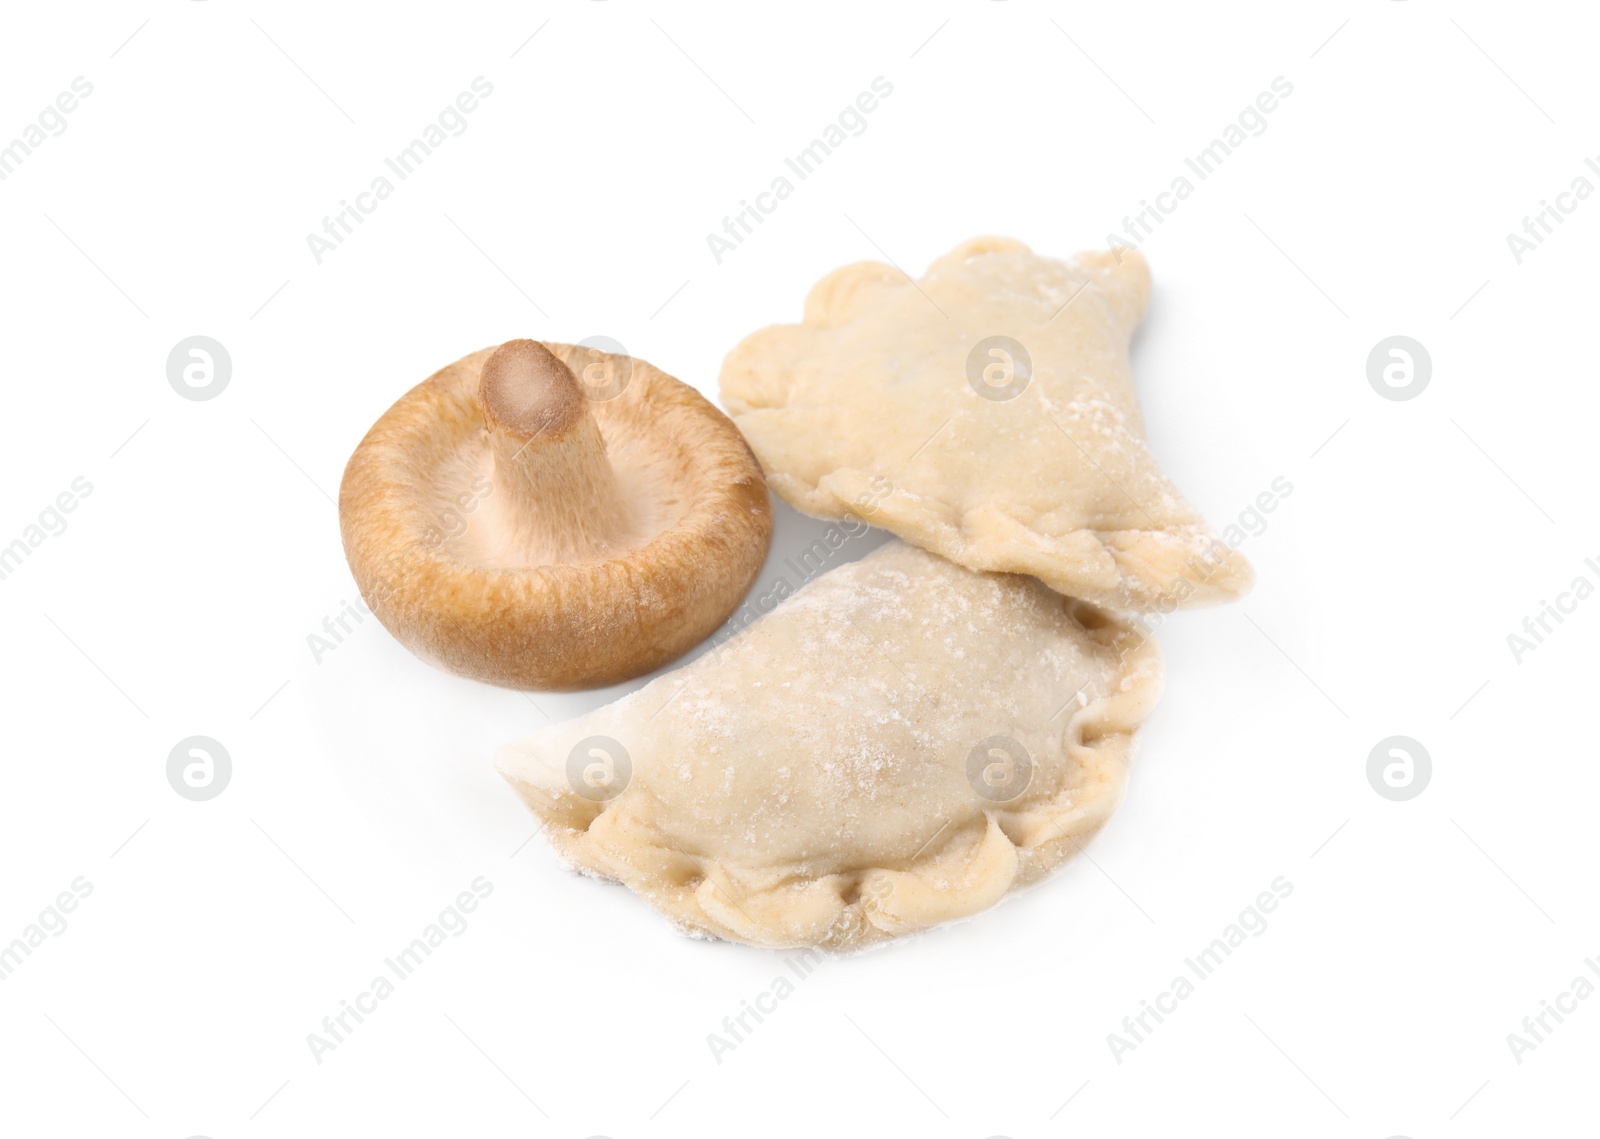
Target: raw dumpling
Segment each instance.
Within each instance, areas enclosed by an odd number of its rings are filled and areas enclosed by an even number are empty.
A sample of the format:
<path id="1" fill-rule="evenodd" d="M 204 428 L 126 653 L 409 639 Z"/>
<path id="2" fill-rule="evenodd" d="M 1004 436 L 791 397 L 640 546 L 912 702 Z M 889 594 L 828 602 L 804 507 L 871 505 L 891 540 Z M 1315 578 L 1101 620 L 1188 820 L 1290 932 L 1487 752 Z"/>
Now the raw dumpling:
<path id="1" fill-rule="evenodd" d="M 1060 596 L 1028 577 L 975 573 L 901 542 L 892 543 L 814 580 L 721 648 L 605 707 L 501 750 L 498 768 L 547 827 L 560 854 L 582 871 L 623 882 L 688 931 L 769 947 L 814 946 L 846 951 L 979 911 L 1058 866 L 1109 816 L 1120 796 L 1134 735 L 1159 695 L 1162 668 L 1153 640 L 1092 606 Z"/>
<path id="2" fill-rule="evenodd" d="M 1062 593 L 1121 610 L 1146 611 L 1234 598 L 1248 588 L 1252 574 L 1246 561 L 1212 533 L 1162 473 L 1146 445 L 1127 347 L 1150 296 L 1150 271 L 1136 250 L 1085 254 L 1065 262 L 1041 257 L 1008 238 L 970 240 L 938 261 L 915 283 L 887 264 L 863 263 L 840 268 L 815 286 L 807 299 L 803 324 L 771 326 L 748 337 L 727 357 L 721 375 L 721 397 L 766 470 L 771 488 L 802 513 L 836 519 L 850 513 L 969 568 L 1031 574 Z"/>

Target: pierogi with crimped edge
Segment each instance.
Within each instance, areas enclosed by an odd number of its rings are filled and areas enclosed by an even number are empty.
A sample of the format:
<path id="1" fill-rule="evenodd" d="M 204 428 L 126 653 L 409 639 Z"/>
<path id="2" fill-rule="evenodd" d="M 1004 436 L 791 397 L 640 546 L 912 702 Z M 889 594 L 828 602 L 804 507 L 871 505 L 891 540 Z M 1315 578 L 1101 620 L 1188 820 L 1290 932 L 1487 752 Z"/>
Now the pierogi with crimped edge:
<path id="1" fill-rule="evenodd" d="M 729 354 L 721 371 L 721 398 L 762 463 L 772 489 L 802 513 L 836 519 L 852 514 L 968 568 L 1030 574 L 1059 592 L 1123 611 L 1151 611 L 1232 599 L 1247 589 L 1253 576 L 1245 559 L 1217 537 L 1165 476 L 1148 448 L 1128 356 L 1129 342 L 1150 297 L 1150 275 L 1143 257 L 1131 248 L 1051 260 L 1008 238 L 980 238 L 956 247 L 915 282 L 888 264 L 847 265 L 822 279 L 807 296 L 802 324 L 772 326 L 750 335 Z"/>
<path id="2" fill-rule="evenodd" d="M 974 572 L 904 543 L 894 542 L 814 580 L 721 648 L 611 704 L 502 749 L 497 761 L 502 774 L 543 821 L 558 852 L 579 871 L 624 883 L 687 931 L 763 946 L 816 946 L 846 952 L 980 911 L 1059 866 L 1107 819 L 1118 801 L 1137 730 L 1160 693 L 1162 668 L 1154 643 L 1132 626 L 1025 576 Z"/>

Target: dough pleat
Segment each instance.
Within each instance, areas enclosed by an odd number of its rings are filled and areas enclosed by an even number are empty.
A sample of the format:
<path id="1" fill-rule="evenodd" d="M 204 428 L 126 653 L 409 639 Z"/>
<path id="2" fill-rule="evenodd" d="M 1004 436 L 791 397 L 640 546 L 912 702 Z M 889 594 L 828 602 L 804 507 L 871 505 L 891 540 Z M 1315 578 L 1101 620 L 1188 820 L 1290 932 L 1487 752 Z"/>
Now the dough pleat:
<path id="1" fill-rule="evenodd" d="M 1099 608 L 1063 597 L 1027 576 L 977 573 L 904 543 L 894 542 L 814 580 L 722 647 L 606 707 L 501 750 L 499 770 L 540 818 L 559 853 L 580 871 L 622 882 L 687 931 L 758 945 L 853 950 L 979 912 L 1066 862 L 1115 810 L 1138 728 L 1159 696 L 1162 669 L 1155 645 L 1134 626 Z M 616 757 L 627 775 L 599 791 L 573 774 L 592 756 Z"/>

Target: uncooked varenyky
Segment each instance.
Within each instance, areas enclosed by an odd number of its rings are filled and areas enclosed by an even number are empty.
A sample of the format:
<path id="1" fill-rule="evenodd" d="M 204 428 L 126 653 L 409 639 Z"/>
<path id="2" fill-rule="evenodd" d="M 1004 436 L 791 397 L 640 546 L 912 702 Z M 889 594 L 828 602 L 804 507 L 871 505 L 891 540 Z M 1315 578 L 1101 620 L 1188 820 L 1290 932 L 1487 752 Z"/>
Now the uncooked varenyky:
<path id="1" fill-rule="evenodd" d="M 721 377 L 722 399 L 762 462 L 773 490 L 802 512 L 832 519 L 851 513 L 969 568 L 1031 574 L 1060 592 L 1122 610 L 1146 611 L 1230 599 L 1247 589 L 1252 575 L 1244 559 L 1214 535 L 1161 471 L 1148 449 L 1128 357 L 1128 343 L 1150 296 L 1150 276 L 1143 258 L 1133 250 L 1085 254 L 1063 261 L 1037 256 L 1015 240 L 987 238 L 967 242 L 939 260 L 916 282 L 891 266 L 864 262 L 837 270 L 812 288 L 801 324 L 772 326 L 748 337 L 727 357 Z"/>
<path id="2" fill-rule="evenodd" d="M 499 770 L 547 826 L 556 849 L 583 872 L 621 881 L 690 932 L 761 945 L 854 949 L 979 911 L 1058 866 L 1109 816 L 1119 798 L 1134 736 L 1159 694 L 1162 672 L 1155 644 L 1132 626 L 1023 576 L 976 573 L 901 542 L 817 578 L 724 647 L 610 705 L 501 750 Z"/>

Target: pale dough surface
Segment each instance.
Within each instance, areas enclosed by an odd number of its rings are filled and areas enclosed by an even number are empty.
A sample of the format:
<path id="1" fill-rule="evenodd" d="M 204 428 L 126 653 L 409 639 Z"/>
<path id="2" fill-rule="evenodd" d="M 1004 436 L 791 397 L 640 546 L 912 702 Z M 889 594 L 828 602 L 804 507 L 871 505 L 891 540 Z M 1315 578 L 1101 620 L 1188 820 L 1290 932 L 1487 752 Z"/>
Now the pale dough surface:
<path id="1" fill-rule="evenodd" d="M 502 749 L 497 766 L 546 827 L 562 857 L 584 872 L 621 881 L 688 931 L 764 946 L 819 946 L 844 952 L 976 912 L 1059 865 L 1109 816 L 1119 798 L 1135 732 L 1159 696 L 1162 668 L 1154 641 L 1106 613 L 1021 576 L 975 573 L 901 542 L 817 578 L 718 650 L 604 708 Z M 596 736 L 623 746 L 632 770 L 623 790 L 605 803 L 584 796 L 569 775 L 569 755 Z M 1023 746 L 1032 771 L 1025 782 L 1004 751 L 980 750 L 981 766 L 999 759 L 999 788 L 985 793 L 969 774 L 971 752 L 999 735 Z"/>
<path id="2" fill-rule="evenodd" d="M 803 324 L 771 326 L 746 338 L 726 359 L 721 376 L 721 398 L 761 461 L 772 489 L 799 511 L 839 519 L 848 512 L 970 568 L 1031 574 L 1060 592 L 1124 611 L 1148 611 L 1229 599 L 1249 588 L 1248 563 L 1216 536 L 1164 475 L 1147 448 L 1127 348 L 1150 295 L 1149 269 L 1136 250 L 1081 254 L 1067 262 L 1045 258 L 1006 238 L 979 238 L 954 249 L 914 283 L 892 266 L 864 262 L 839 269 L 818 283 L 807 298 Z M 1027 350 L 1032 372 L 1014 399 L 985 399 L 969 381 L 969 359 L 981 341 L 1009 336 Z M 984 349 L 978 362 L 1005 364 Z"/>

